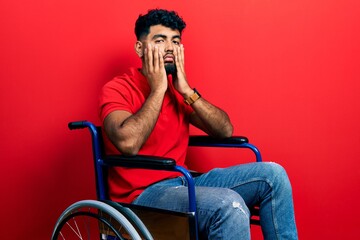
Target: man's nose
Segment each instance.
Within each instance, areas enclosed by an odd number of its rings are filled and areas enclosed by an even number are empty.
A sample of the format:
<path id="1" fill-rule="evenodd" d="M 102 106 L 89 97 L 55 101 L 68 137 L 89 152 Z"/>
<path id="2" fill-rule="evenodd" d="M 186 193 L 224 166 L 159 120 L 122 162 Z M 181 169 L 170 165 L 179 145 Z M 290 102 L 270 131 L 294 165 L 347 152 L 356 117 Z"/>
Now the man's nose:
<path id="1" fill-rule="evenodd" d="M 174 48 L 173 43 L 172 41 L 167 41 L 165 47 L 165 52 L 173 52 Z"/>

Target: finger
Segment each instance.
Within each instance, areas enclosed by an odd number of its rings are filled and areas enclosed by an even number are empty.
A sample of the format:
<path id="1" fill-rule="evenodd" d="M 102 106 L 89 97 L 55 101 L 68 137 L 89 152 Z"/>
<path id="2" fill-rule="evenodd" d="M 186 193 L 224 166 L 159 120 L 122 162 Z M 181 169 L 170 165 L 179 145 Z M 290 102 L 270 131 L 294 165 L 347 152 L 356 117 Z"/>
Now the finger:
<path id="1" fill-rule="evenodd" d="M 148 61 L 146 62 L 148 70 L 151 72 L 153 71 L 153 51 L 152 46 L 149 42 L 147 45 L 147 59 Z"/>
<path id="2" fill-rule="evenodd" d="M 180 51 L 181 61 L 184 67 L 185 62 L 184 47 L 184 46 L 182 43 L 180 46 Z"/>
<path id="3" fill-rule="evenodd" d="M 181 64 L 185 63 L 184 62 L 184 54 L 182 45 L 181 45 L 177 47 L 177 53 L 180 65 Z"/>
<path id="4" fill-rule="evenodd" d="M 174 48 L 174 52 L 173 53 L 175 57 L 175 62 L 177 69 L 179 66 L 180 60 L 179 62 L 180 58 L 178 48 L 176 45 Z"/>
<path id="5" fill-rule="evenodd" d="M 156 47 L 155 45 L 153 54 L 154 62 L 154 71 L 158 71 L 159 69 L 159 49 L 157 45 Z"/>
<path id="6" fill-rule="evenodd" d="M 175 59 L 176 66 L 178 70 L 183 71 L 183 62 L 181 54 L 181 51 L 179 46 L 176 46 L 175 49 L 176 52 Z"/>
<path id="7" fill-rule="evenodd" d="M 158 52 L 159 60 L 159 69 L 165 69 L 165 67 L 163 55 L 161 51 Z"/>

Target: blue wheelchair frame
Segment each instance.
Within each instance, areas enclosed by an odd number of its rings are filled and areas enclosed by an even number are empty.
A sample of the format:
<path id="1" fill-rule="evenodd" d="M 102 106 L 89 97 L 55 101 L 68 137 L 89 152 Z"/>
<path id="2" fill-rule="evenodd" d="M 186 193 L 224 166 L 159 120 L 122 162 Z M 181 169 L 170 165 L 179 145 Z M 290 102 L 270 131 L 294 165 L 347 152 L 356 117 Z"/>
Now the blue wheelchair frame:
<path id="1" fill-rule="evenodd" d="M 92 145 L 96 182 L 96 191 L 98 200 L 103 201 L 108 201 L 105 178 L 104 173 L 104 169 L 110 167 L 125 167 L 158 170 L 176 171 L 181 173 L 185 176 L 188 186 L 189 211 L 186 213 L 192 215 L 195 220 L 194 229 L 191 229 L 191 233 L 194 237 L 194 239 L 198 239 L 196 207 L 195 194 L 195 187 L 192 175 L 187 169 L 176 165 L 176 161 L 174 159 L 161 157 L 140 155 L 132 156 L 117 155 L 115 156 L 105 156 L 103 149 L 102 133 L 100 128 L 88 121 L 78 121 L 67 124 L 70 130 L 88 128 L 91 134 L 92 140 Z M 250 144 L 246 137 L 233 137 L 220 140 L 212 138 L 208 136 L 190 136 L 189 142 L 189 146 L 208 147 L 239 148 L 249 148 L 255 155 L 257 162 L 261 162 L 262 158 L 259 150 L 254 145 Z M 254 224 L 259 224 L 259 220 L 255 219 L 250 221 Z"/>

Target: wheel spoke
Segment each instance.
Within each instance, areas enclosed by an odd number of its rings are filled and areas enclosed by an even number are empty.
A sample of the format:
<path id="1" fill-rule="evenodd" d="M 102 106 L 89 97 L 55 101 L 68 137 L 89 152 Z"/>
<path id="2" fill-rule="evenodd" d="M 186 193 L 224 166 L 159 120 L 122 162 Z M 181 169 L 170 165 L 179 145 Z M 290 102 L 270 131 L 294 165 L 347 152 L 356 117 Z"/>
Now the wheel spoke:
<path id="1" fill-rule="evenodd" d="M 81 236 L 81 232 L 80 234 L 78 227 L 77 230 L 78 228 L 77 232 L 69 222 L 66 222 L 66 225 L 70 226 L 69 227 L 73 232 L 74 233 L 79 237 L 79 239 L 83 240 Z M 75 223 L 76 226 L 76 221 L 74 217 L 73 220 Z"/>
<path id="2" fill-rule="evenodd" d="M 81 240 L 109 239 L 129 239 L 128 236 L 132 239 L 141 239 L 141 238 L 134 226 L 126 219 L 124 215 L 111 206 L 101 202 L 92 200 L 84 200 L 75 203 L 68 207 L 59 218 L 53 233 L 52 240 L 74 240 L 74 238 Z"/>

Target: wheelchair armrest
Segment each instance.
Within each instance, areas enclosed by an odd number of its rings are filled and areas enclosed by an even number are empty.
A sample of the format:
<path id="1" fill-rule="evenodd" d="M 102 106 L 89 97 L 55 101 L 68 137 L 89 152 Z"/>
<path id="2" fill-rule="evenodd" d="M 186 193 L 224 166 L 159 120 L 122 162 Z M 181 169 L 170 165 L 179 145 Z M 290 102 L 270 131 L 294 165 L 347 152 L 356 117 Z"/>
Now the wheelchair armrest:
<path id="1" fill-rule="evenodd" d="M 204 136 L 190 136 L 189 141 L 189 146 L 215 146 L 230 145 L 234 145 L 248 143 L 248 138 L 241 136 L 234 136 L 229 138 L 219 139 L 214 138 L 209 136 Z"/>
<path id="2" fill-rule="evenodd" d="M 104 156 L 103 162 L 105 165 L 114 167 L 117 166 L 122 167 L 137 168 L 157 170 L 172 170 L 175 168 L 176 164 L 175 160 L 170 158 L 166 158 L 153 156 L 141 155 L 130 156 L 120 155 L 110 155 L 105 157 Z"/>
<path id="3" fill-rule="evenodd" d="M 255 154 L 257 163 L 258 162 L 262 162 L 262 158 L 260 152 L 257 148 L 257 147 L 252 144 L 249 143 L 248 138 L 241 136 L 235 136 L 228 138 L 223 139 L 219 139 L 213 138 L 209 136 L 190 136 L 189 141 L 189 146 L 202 147 L 214 147 L 235 148 L 247 148 L 249 149 Z"/>
<path id="4" fill-rule="evenodd" d="M 189 208 L 189 212 L 193 212 L 195 215 L 196 209 L 195 190 L 195 186 L 194 181 L 191 175 L 188 170 L 181 166 L 177 166 L 175 160 L 170 158 L 157 157 L 153 156 L 141 155 L 130 156 L 118 155 L 109 155 L 102 160 L 104 165 L 115 167 L 116 166 L 135 168 L 149 169 L 156 170 L 163 170 L 174 171 L 179 172 L 183 174 L 188 184 Z"/>

